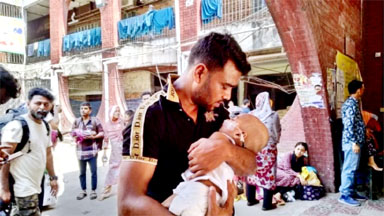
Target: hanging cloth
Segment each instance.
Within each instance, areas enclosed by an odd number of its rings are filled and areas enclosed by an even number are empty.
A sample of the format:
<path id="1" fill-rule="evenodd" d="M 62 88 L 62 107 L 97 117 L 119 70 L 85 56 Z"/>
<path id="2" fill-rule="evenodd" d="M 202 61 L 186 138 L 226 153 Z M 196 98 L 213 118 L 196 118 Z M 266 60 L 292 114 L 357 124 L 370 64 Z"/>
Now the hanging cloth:
<path id="1" fill-rule="evenodd" d="M 222 0 L 202 0 L 201 5 L 201 17 L 204 24 L 211 22 L 215 17 L 222 18 L 222 12 L 223 8 L 222 4 Z"/>

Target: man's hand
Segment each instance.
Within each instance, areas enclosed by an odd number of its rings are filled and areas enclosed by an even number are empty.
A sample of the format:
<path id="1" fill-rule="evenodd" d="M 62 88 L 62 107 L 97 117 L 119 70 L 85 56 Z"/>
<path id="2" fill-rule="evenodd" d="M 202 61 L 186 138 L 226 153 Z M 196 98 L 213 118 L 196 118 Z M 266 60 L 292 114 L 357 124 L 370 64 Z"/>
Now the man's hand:
<path id="1" fill-rule="evenodd" d="M 195 174 L 189 178 L 192 179 L 205 174 L 217 167 L 223 162 L 226 161 L 227 155 L 227 146 L 230 145 L 228 139 L 224 135 L 220 135 L 224 137 L 217 136 L 214 140 L 211 136 L 210 139 L 202 138 L 197 141 L 191 145 L 188 151 L 189 167 L 190 171 Z"/>
<path id="2" fill-rule="evenodd" d="M 6 189 L 2 188 L 0 190 L 0 199 L 5 203 L 9 203 L 11 199 L 11 194 L 9 190 L 10 189 Z"/>
<path id="3" fill-rule="evenodd" d="M 354 143 L 352 145 L 352 149 L 355 154 L 356 152 L 356 154 L 360 152 L 360 146 L 358 144 Z"/>
<path id="4" fill-rule="evenodd" d="M 51 190 L 51 194 L 56 197 L 58 190 L 58 185 L 57 180 L 51 180 L 50 182 Z"/>
<path id="5" fill-rule="evenodd" d="M 228 180 L 227 182 L 228 196 L 226 203 L 222 207 L 217 205 L 216 202 L 216 191 L 214 187 L 210 187 L 209 190 L 209 194 L 208 209 L 207 216 L 224 216 L 228 215 L 229 216 L 233 215 L 233 209 L 234 199 L 237 193 L 237 191 L 236 187 L 234 183 Z"/>

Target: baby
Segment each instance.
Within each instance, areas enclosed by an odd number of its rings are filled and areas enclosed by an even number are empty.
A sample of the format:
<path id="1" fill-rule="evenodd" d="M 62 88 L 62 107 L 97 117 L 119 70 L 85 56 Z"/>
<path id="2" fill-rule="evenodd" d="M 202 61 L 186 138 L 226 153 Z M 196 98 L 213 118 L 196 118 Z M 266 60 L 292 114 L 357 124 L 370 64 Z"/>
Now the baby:
<path id="1" fill-rule="evenodd" d="M 234 172 L 230 166 L 224 162 L 216 168 L 205 175 L 190 179 L 188 178 L 194 174 L 188 169 L 182 175 L 184 182 L 182 182 L 173 190 L 174 194 L 167 198 L 162 204 L 169 209 L 169 211 L 176 215 L 191 216 L 206 215 L 208 207 L 208 199 L 209 187 L 213 186 L 216 190 L 216 196 L 217 204 L 222 206 L 226 203 L 228 195 L 227 186 L 227 180 L 233 180 L 234 176 Z M 208 139 L 215 139 L 219 136 L 225 135 L 232 143 L 232 144 L 242 146 L 254 152 L 258 152 L 267 144 L 268 138 L 268 133 L 267 129 L 261 121 L 255 116 L 248 114 L 242 114 L 232 119 L 225 120 L 219 131 L 212 134 Z"/>

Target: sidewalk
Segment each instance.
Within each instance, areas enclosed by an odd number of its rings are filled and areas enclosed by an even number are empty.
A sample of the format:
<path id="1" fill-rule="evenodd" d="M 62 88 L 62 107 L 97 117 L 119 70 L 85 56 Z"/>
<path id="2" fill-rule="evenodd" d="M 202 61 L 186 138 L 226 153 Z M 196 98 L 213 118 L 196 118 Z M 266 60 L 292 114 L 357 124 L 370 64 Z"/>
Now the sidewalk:
<path id="1" fill-rule="evenodd" d="M 94 200 L 90 200 L 89 196 L 79 201 L 75 199 L 80 191 L 78 175 L 78 167 L 74 147 L 73 145 L 60 143 L 54 153 L 56 166 L 58 170 L 64 173 L 65 192 L 59 198 L 58 204 L 54 207 L 43 211 L 43 216 L 65 216 L 69 215 L 74 216 L 90 215 L 95 216 L 104 216 L 117 215 L 117 186 L 114 187 L 112 196 L 102 201 Z M 285 204 L 285 206 L 280 206 L 276 209 L 268 211 L 261 211 L 261 203 L 251 207 L 247 206 L 245 200 L 241 200 L 235 203 L 235 216 L 261 216 L 265 215 L 278 216 L 302 216 L 306 215 L 315 216 L 343 216 L 347 215 L 366 216 L 380 216 L 384 215 L 384 198 L 374 201 L 369 200 L 365 202 L 359 207 L 351 207 L 338 203 L 339 194 L 329 193 L 325 197 L 317 201 L 297 201 Z M 103 166 L 99 159 L 98 178 L 98 192 L 102 189 L 108 166 Z M 88 168 L 87 177 L 87 185 L 90 186 L 90 173 Z"/>
<path id="2" fill-rule="evenodd" d="M 302 201 L 300 200 L 293 202 L 286 203 L 284 206 L 280 206 L 273 210 L 267 211 L 262 211 L 261 208 L 262 204 L 260 203 L 256 205 L 251 207 L 247 206 L 245 200 L 241 200 L 235 203 L 236 216 L 255 216 L 253 215 L 262 216 L 266 215 L 275 216 L 342 216 L 350 215 L 363 216 L 380 216 L 384 215 L 384 198 L 374 201 L 369 200 L 362 203 L 361 207 L 352 207 L 342 204 L 337 201 L 339 194 L 333 193 L 328 193 L 326 196 L 319 200 L 315 201 Z"/>

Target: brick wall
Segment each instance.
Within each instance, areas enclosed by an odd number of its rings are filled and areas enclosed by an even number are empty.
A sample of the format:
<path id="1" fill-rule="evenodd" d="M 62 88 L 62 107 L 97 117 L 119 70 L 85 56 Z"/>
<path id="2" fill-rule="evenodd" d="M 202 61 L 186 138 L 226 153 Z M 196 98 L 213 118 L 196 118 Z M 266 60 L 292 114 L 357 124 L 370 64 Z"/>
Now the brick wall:
<path id="1" fill-rule="evenodd" d="M 282 130 L 279 144 L 277 145 L 279 154 L 286 152 L 292 151 L 294 149 L 294 145 L 298 142 L 304 142 L 306 141 L 304 131 L 303 120 L 301 114 L 301 107 L 298 99 L 297 96 L 288 111 L 280 121 Z"/>
<path id="2" fill-rule="evenodd" d="M 117 23 L 121 18 L 121 0 L 117 0 L 113 1 L 108 1 L 108 4 L 100 9 L 101 19 L 102 42 L 102 48 L 112 48 L 117 46 L 118 44 L 118 34 Z"/>
<path id="3" fill-rule="evenodd" d="M 67 28 L 67 21 L 68 9 L 70 2 L 71 1 L 64 1 L 50 0 L 49 3 L 50 3 L 49 12 L 51 16 L 50 17 L 50 27 L 51 55 L 51 64 L 55 64 L 59 63 L 62 52 L 62 39 L 65 34 L 66 36 Z"/>
<path id="4" fill-rule="evenodd" d="M 383 43 L 384 7 L 384 1 L 363 1 L 363 35 L 362 33 L 363 40 L 363 61 L 362 74 L 365 85 L 365 93 L 363 97 L 363 108 L 378 115 L 380 116 L 380 123 L 384 126 L 383 114 L 379 115 L 379 108 L 384 106 L 383 72 L 384 73 L 383 58 L 384 52 Z M 381 57 L 375 57 L 375 52 L 381 52 Z"/>
<path id="5" fill-rule="evenodd" d="M 185 43 L 193 42 L 198 40 L 198 32 L 200 31 L 201 27 L 201 13 L 200 9 L 201 1 L 193 1 L 192 5 L 187 7 L 186 4 L 186 0 L 180 0 L 179 4 L 180 12 L 180 29 L 181 47 L 181 51 L 186 51 L 191 49 L 193 45 L 189 45 Z"/>
<path id="6" fill-rule="evenodd" d="M 354 52 L 349 54 L 355 56 L 358 63 L 361 63 L 361 37 L 359 33 L 361 29 L 360 16 L 361 12 L 360 1 L 316 1 L 294 0 L 289 1 L 267 0 L 267 4 L 277 27 L 285 49 L 287 50 L 289 61 L 292 69 L 292 73 L 308 77 L 316 73 L 322 74 L 322 86 L 326 86 L 324 80 L 326 80 L 326 68 L 334 65 L 336 50 L 344 52 L 346 37 L 350 41 L 348 49 Z M 335 191 L 335 179 L 334 156 L 331 129 L 329 120 L 330 116 L 328 108 L 327 95 L 324 87 L 319 93 L 325 103 L 326 109 L 322 109 L 310 107 L 302 107 L 302 114 L 305 137 L 306 142 L 309 144 L 310 160 L 311 164 L 316 166 L 319 171 L 320 177 L 328 191 Z M 293 132 L 292 136 L 296 136 Z"/>

